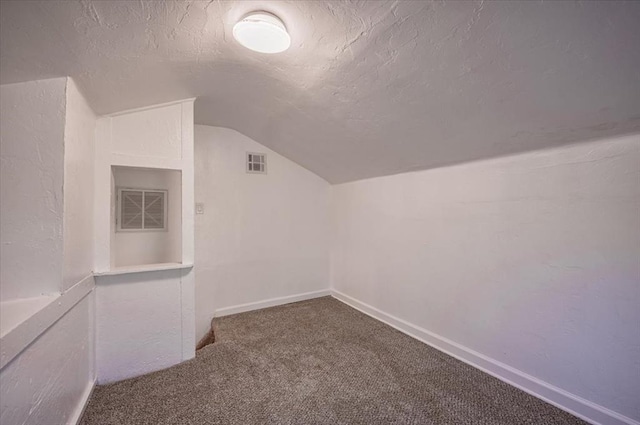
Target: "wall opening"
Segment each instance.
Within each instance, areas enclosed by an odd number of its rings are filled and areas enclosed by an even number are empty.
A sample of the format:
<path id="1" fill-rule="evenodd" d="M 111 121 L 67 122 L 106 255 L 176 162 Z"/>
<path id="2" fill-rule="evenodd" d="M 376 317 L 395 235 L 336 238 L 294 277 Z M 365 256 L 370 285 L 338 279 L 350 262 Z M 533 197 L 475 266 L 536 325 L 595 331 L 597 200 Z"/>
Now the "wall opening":
<path id="1" fill-rule="evenodd" d="M 168 263 L 182 263 L 182 220 L 181 171 L 175 170 L 112 166 L 112 190 L 111 215 L 112 219 L 111 242 L 112 264 L 113 268 Z"/>

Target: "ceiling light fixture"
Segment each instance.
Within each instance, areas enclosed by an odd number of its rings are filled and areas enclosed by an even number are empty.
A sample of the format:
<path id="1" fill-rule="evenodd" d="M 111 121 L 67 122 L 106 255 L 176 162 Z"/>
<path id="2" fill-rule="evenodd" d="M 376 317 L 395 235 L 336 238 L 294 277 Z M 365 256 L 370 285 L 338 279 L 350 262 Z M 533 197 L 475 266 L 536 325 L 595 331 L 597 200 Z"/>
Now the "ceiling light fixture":
<path id="1" fill-rule="evenodd" d="M 291 43 L 291 39 L 283 22 L 276 16 L 267 12 L 253 12 L 247 15 L 233 26 L 233 36 L 243 46 L 251 50 L 263 53 L 279 53 L 288 49 Z"/>

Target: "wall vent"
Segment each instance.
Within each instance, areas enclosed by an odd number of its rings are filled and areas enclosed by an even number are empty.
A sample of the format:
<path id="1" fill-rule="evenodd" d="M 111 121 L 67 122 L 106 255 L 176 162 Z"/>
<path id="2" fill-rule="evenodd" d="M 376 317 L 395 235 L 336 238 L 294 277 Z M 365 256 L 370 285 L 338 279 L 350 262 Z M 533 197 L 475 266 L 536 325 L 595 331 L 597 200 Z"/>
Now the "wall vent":
<path id="1" fill-rule="evenodd" d="M 256 153 L 251 153 L 247 152 L 246 173 L 252 173 L 265 174 L 267 173 L 266 154 Z"/>
<path id="2" fill-rule="evenodd" d="M 166 220 L 167 210 L 167 191 L 163 190 L 131 189 L 118 189 L 118 206 L 117 231 L 156 231 L 167 230 Z"/>

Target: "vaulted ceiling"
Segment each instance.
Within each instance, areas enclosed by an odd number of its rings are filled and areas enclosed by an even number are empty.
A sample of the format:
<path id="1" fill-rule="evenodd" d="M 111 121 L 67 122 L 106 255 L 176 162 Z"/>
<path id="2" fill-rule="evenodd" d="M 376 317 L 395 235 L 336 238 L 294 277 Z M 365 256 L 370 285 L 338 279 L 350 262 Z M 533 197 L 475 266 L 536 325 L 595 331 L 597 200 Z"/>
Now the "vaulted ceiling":
<path id="1" fill-rule="evenodd" d="M 1 84 L 69 75 L 74 78 L 98 114 L 196 96 L 196 123 L 234 128 L 334 183 L 428 168 L 625 133 L 640 132 L 640 2 L 553 1 L 495 2 L 363 1 L 46 1 L 2 1 L 0 8 L 0 80 Z M 232 26 L 243 14 L 256 10 L 267 10 L 283 18 L 292 38 L 292 47 L 282 54 L 266 55 L 245 50 L 231 36 Z"/>

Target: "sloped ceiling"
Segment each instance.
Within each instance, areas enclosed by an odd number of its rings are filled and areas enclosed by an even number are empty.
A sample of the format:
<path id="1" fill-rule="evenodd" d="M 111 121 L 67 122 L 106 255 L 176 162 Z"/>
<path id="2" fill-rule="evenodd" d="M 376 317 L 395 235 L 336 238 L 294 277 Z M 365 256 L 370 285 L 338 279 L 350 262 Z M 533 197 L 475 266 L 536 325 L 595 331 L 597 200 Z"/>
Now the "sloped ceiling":
<path id="1" fill-rule="evenodd" d="M 298 1 L 79 1 L 1 2 L 0 71 L 2 84 L 67 75 L 74 77 L 96 111 L 101 114 L 189 97 L 196 97 L 196 123 L 235 128 L 334 183 L 427 168 L 607 136 L 640 131 L 640 2 L 554 2 Z M 245 13 L 255 10 L 269 10 L 284 19 L 294 43 L 286 53 L 271 56 L 251 52 L 238 45 L 230 34 L 233 24 Z"/>

